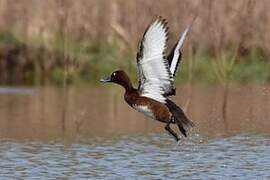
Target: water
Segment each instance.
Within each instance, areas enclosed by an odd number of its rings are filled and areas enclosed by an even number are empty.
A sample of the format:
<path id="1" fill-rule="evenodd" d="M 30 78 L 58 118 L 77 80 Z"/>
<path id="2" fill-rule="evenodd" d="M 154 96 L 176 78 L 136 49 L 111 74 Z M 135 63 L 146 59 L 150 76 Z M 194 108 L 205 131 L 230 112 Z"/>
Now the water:
<path id="1" fill-rule="evenodd" d="M 42 142 L 38 141 L 16 141 L 8 139 L 1 139 L 0 154 L 1 158 L 0 167 L 1 179 L 5 178 L 13 179 L 18 177 L 23 179 L 40 178 L 47 179 L 51 178 L 72 179 L 88 178 L 97 179 L 166 179 L 170 178 L 179 179 L 270 179 L 270 141 L 269 136 L 245 134 L 229 137 L 221 137 L 209 139 L 194 135 L 177 146 L 167 135 L 155 134 L 147 136 L 124 136 L 108 139 L 98 138 L 86 139 L 68 146 L 59 141 Z"/>
<path id="2" fill-rule="evenodd" d="M 115 179 L 263 179 L 270 179 L 270 126 L 269 115 L 270 109 L 269 104 L 270 100 L 269 86 L 258 87 L 248 88 L 244 87 L 238 87 L 231 90 L 228 101 L 227 124 L 222 120 L 220 107 L 222 90 L 218 87 L 212 88 L 194 87 L 188 111 L 196 125 L 187 139 L 182 138 L 181 143 L 177 145 L 171 137 L 164 132 L 164 124 L 150 120 L 129 108 L 123 101 L 121 89 L 108 89 L 88 87 L 68 89 L 66 97 L 63 96 L 61 89 L 52 87 L 20 88 L 5 87 L 0 89 L 0 179 Z M 174 101 L 183 106 L 189 91 L 183 87 Z M 63 98 L 66 98 L 66 105 L 63 105 Z M 66 113 L 63 119 L 63 108 Z"/>

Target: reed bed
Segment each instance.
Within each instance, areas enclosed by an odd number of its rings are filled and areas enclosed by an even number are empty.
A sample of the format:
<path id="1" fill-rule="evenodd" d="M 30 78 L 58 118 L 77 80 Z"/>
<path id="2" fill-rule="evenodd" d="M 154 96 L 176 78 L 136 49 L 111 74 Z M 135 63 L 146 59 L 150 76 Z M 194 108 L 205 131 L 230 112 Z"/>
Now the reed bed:
<path id="1" fill-rule="evenodd" d="M 2 84 L 13 82 L 45 83 L 51 79 L 56 82 L 84 79 L 96 80 L 100 75 L 108 73 L 115 68 L 126 68 L 135 79 L 136 72 L 135 57 L 138 42 L 145 28 L 158 14 L 168 19 L 170 30 L 170 37 L 169 47 L 173 46 L 174 41 L 179 37 L 179 33 L 195 19 L 184 50 L 184 63 L 182 73 L 182 81 L 189 81 L 191 76 L 198 80 L 206 80 L 211 83 L 216 82 L 225 82 L 233 80 L 244 82 L 252 81 L 261 82 L 270 82 L 269 66 L 270 44 L 269 26 L 270 20 L 269 4 L 267 0 L 240 0 L 236 1 L 230 0 L 225 1 L 211 0 L 149 0 L 145 1 L 141 0 L 128 1 L 124 0 L 49 0 L 45 1 L 25 0 L 18 1 L 12 0 L 0 0 L 0 62 L 0 77 Z M 14 71 L 19 72 L 23 78 L 11 77 Z"/>

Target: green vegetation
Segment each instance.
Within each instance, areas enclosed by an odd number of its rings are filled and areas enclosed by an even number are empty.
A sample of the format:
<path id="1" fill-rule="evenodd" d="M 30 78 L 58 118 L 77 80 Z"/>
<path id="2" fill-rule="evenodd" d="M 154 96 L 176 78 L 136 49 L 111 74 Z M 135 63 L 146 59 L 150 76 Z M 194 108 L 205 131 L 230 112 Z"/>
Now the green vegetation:
<path id="1" fill-rule="evenodd" d="M 1 76 L 14 77 L 14 71 L 21 72 L 16 75 L 24 78 L 15 77 L 12 83 L 40 84 L 49 83 L 53 83 L 57 84 L 62 83 L 65 74 L 69 83 L 78 82 L 97 83 L 100 77 L 110 75 L 112 71 L 119 69 L 125 70 L 135 82 L 137 73 L 136 68 L 135 51 L 125 47 L 121 41 L 117 40 L 103 40 L 87 42 L 63 39 L 62 36 L 56 36 L 49 46 L 43 45 L 37 41 L 31 47 L 25 42 L 9 33 L 0 33 L 0 61 L 7 66 L 1 66 Z M 221 83 L 225 81 L 232 81 L 244 83 L 250 82 L 263 83 L 270 82 L 270 64 L 262 53 L 254 50 L 245 56 L 234 59 L 232 53 L 228 52 L 221 53 L 220 58 L 216 58 L 206 53 L 201 52 L 193 53 L 184 52 L 183 60 L 176 80 L 177 83 L 186 83 L 192 80 L 198 82 L 203 82 L 211 84 L 216 83 Z M 9 78 L 5 79 L 1 77 L 1 84 L 10 84 Z M 9 64 L 12 60 L 12 68 Z"/>
<path id="2" fill-rule="evenodd" d="M 227 80 L 232 82 L 247 83 L 249 82 L 254 83 L 270 83 L 270 64 L 261 54 L 257 53 L 253 53 L 245 57 L 241 57 L 233 62 L 232 55 L 227 55 L 224 53 L 220 59 L 213 59 L 215 58 L 208 55 L 199 55 L 195 57 L 192 73 L 195 82 L 205 82 L 211 84 L 223 82 Z M 182 66 L 180 74 L 177 79 L 178 82 L 185 82 L 189 81 L 190 71 L 189 63 L 190 59 L 184 57 Z"/>

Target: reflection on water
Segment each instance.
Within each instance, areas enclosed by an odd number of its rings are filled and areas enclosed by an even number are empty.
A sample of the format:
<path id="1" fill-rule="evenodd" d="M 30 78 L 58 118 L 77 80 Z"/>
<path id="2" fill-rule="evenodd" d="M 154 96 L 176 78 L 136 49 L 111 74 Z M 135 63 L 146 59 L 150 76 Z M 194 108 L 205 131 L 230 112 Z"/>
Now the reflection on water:
<path id="1" fill-rule="evenodd" d="M 12 179 L 18 177 L 25 179 L 35 178 L 76 179 L 82 178 L 105 179 L 175 179 L 270 179 L 270 141 L 269 136 L 243 134 L 238 136 L 208 139 L 193 135 L 179 146 L 175 145 L 168 136 L 156 134 L 145 136 L 124 136 L 106 139 L 102 138 L 89 138 L 73 144 L 67 147 L 60 141 L 52 141 L 47 143 L 36 141 L 16 141 L 8 139 L 4 139 L 0 141 L 0 154 L 1 158 L 0 167 L 0 173 L 2 178 L 8 178 Z"/>
<path id="2" fill-rule="evenodd" d="M 163 132 L 164 124 L 146 118 L 129 107 L 123 100 L 123 89 L 118 87 L 112 89 L 111 86 L 103 86 L 98 88 L 94 87 L 72 87 L 68 89 L 67 97 L 63 97 L 62 92 L 60 88 L 47 87 L 43 88 L 0 88 L 0 137 L 5 138 L 52 139 L 65 137 L 71 139 L 75 137 L 109 136 L 117 134 L 141 134 L 155 132 Z M 173 99 L 178 104 L 184 106 L 188 100 L 190 101 L 187 114 L 192 118 L 196 125 L 193 131 L 205 135 L 229 134 L 247 131 L 270 133 L 270 86 L 236 86 L 231 88 L 228 95 L 227 118 L 227 122 L 226 127 L 222 118 L 223 89 L 220 87 L 214 87 L 194 86 L 192 89 L 183 87 L 178 89 L 178 95 Z M 62 118 L 63 102 L 66 102 L 66 117 L 63 122 Z"/>
<path id="3" fill-rule="evenodd" d="M 79 87 L 70 87 L 67 92 L 67 96 L 63 97 L 61 89 L 52 87 L 18 88 L 0 87 L 0 177 L 7 179 L 21 178 L 28 179 L 36 177 L 70 179 L 86 178 L 101 179 L 167 179 L 171 178 L 182 179 L 270 179 L 270 135 L 270 86 L 235 86 L 231 88 L 228 95 L 227 122 L 226 127 L 222 118 L 223 89 L 219 87 L 211 87 L 195 86 L 191 89 L 185 87 L 179 88 L 178 96 L 173 99 L 178 104 L 184 106 L 185 102 L 190 101 L 187 113 L 192 118 L 196 125 L 188 138 L 182 140 L 180 145 L 176 145 L 172 138 L 163 131 L 164 124 L 148 119 L 133 110 L 124 102 L 122 88 L 108 88 Z M 66 110 L 66 118 L 62 120 L 62 112 L 64 106 Z M 62 102 L 66 102 L 65 107 Z"/>

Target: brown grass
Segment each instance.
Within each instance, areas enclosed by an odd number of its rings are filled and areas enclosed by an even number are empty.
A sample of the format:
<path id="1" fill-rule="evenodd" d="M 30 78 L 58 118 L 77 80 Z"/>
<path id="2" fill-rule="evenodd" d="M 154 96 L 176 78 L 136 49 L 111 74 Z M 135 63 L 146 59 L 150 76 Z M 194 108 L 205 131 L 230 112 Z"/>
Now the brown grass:
<path id="1" fill-rule="evenodd" d="M 30 40 L 34 37 L 41 37 L 44 41 L 44 43 L 48 43 L 55 33 L 62 32 L 63 24 L 63 16 L 66 16 L 65 30 L 65 35 L 76 40 L 85 40 L 89 41 L 96 38 L 105 38 L 109 39 L 118 33 L 116 27 L 121 30 L 122 35 L 135 47 L 139 38 L 144 30 L 146 25 L 157 15 L 161 15 L 168 19 L 172 36 L 177 36 L 192 20 L 194 16 L 198 15 L 193 27 L 189 42 L 197 49 L 211 49 L 215 51 L 240 44 L 241 48 L 239 50 L 244 53 L 251 48 L 258 48 L 263 50 L 266 54 L 270 55 L 270 37 L 269 33 L 270 27 L 270 5 L 267 0 L 240 0 L 236 1 L 232 0 L 221 1 L 215 0 L 172 0 L 168 1 L 164 0 L 135 0 L 131 1 L 121 0 L 63 0 L 49 0 L 45 1 L 25 0 L 0 0 L 0 31 L 11 30 L 18 34 L 22 35 L 26 40 Z"/>

